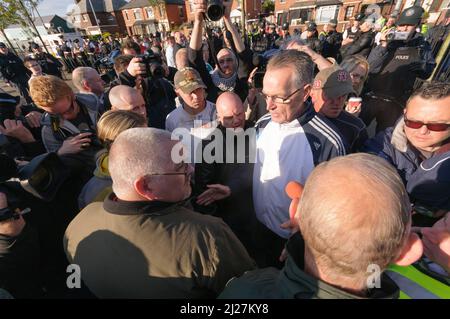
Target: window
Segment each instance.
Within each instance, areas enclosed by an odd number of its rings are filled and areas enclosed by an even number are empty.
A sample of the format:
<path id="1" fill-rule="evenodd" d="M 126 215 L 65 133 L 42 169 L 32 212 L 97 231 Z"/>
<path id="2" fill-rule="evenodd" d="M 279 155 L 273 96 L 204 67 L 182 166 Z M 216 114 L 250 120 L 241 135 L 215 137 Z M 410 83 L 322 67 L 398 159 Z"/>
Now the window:
<path id="1" fill-rule="evenodd" d="M 87 16 L 88 15 L 83 15 L 82 18 L 83 16 L 83 21 L 86 22 L 88 21 Z"/>
<path id="2" fill-rule="evenodd" d="M 80 15 L 77 15 L 73 16 L 73 21 L 76 22 L 80 22 L 81 20 L 80 19 Z"/>
<path id="3" fill-rule="evenodd" d="M 352 6 L 350 6 L 346 8 L 345 20 L 349 20 L 349 18 L 353 17 L 354 9 L 356 7 Z"/>
<path id="4" fill-rule="evenodd" d="M 150 19 L 154 18 L 154 12 L 152 8 L 150 7 L 149 7 L 145 9 L 146 11 L 147 17 Z"/>
<path id="5" fill-rule="evenodd" d="M 161 6 L 158 7 L 159 11 L 159 15 L 162 19 L 163 16 L 162 6 L 161 8 Z"/>
<path id="6" fill-rule="evenodd" d="M 179 17 L 183 18 L 184 17 L 184 13 L 183 6 L 178 6 L 179 12 Z"/>
<path id="7" fill-rule="evenodd" d="M 316 14 L 316 23 L 326 23 L 330 21 L 332 19 L 336 19 L 339 11 L 339 7 L 338 5 L 335 5 L 331 6 L 327 6 L 319 7 Z"/>
<path id="8" fill-rule="evenodd" d="M 280 4 L 285 3 L 287 1 L 285 0 L 280 0 Z"/>
<path id="9" fill-rule="evenodd" d="M 135 10 L 134 12 L 134 16 L 135 20 L 142 20 L 142 16 L 140 10 Z"/>
<path id="10" fill-rule="evenodd" d="M 128 12 L 126 10 L 125 12 L 125 16 L 126 20 L 129 20 Z"/>

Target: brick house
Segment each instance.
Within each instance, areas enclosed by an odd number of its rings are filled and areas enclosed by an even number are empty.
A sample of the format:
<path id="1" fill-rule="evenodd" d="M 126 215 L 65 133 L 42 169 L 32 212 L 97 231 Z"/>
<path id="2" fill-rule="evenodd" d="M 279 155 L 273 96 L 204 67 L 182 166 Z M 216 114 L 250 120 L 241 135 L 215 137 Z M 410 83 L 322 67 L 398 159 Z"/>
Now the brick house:
<path id="1" fill-rule="evenodd" d="M 366 8 L 370 5 L 375 4 L 380 6 L 382 16 L 388 16 L 394 9 L 396 0 L 275 0 L 275 18 L 278 25 L 289 22 L 291 32 L 296 28 L 303 31 L 306 22 L 313 21 L 317 23 L 319 31 L 323 28 L 324 24 L 333 18 L 338 19 L 338 31 L 343 31 L 345 27 L 350 24 L 350 18 L 361 12 L 365 12 Z M 437 15 L 450 2 L 447 0 L 422 0 L 422 6 L 430 12 L 430 16 Z M 400 9 L 407 8 L 414 4 L 415 0 L 397 0 L 402 2 Z"/>
<path id="2" fill-rule="evenodd" d="M 245 0 L 245 5 L 247 19 L 254 19 L 258 17 L 258 16 L 261 12 L 262 11 L 261 0 Z M 187 13 L 188 22 L 192 23 L 194 21 L 194 17 L 192 3 L 190 0 L 185 0 L 185 4 Z M 240 10 L 240 1 L 234 0 L 231 8 L 232 12 L 237 9 Z"/>
<path id="3" fill-rule="evenodd" d="M 67 18 L 80 32 L 88 35 L 92 35 L 107 32 L 114 34 L 115 33 L 122 33 L 125 29 L 125 23 L 122 16 L 120 8 L 128 2 L 121 0 L 76 0 L 75 5 L 69 13 Z"/>
<path id="4" fill-rule="evenodd" d="M 126 26 L 126 30 L 129 35 L 141 35 L 153 33 L 153 34 L 157 31 L 165 32 L 170 30 L 183 24 L 187 19 L 186 9 L 183 0 L 165 0 L 165 5 L 151 7 L 148 0 L 133 0 L 121 7 L 122 15 Z"/>

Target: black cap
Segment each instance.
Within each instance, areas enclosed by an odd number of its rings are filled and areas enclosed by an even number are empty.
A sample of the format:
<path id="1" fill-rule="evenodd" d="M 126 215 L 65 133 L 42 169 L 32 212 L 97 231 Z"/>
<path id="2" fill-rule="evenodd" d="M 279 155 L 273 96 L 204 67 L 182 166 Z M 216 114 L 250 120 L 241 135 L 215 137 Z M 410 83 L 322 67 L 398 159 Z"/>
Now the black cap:
<path id="1" fill-rule="evenodd" d="M 307 29 L 305 30 L 310 31 L 315 31 L 317 30 L 317 26 L 316 23 L 312 22 L 309 22 L 307 25 Z"/>
<path id="2" fill-rule="evenodd" d="M 338 23 L 337 19 L 332 19 L 327 23 L 330 25 L 338 26 L 337 25 Z"/>
<path id="3" fill-rule="evenodd" d="M 40 46 L 36 43 L 32 43 L 31 46 L 32 49 L 38 49 L 39 47 Z"/>
<path id="4" fill-rule="evenodd" d="M 0 42 L 0 48 L 6 48 L 7 46 L 2 42 Z"/>
<path id="5" fill-rule="evenodd" d="M 286 21 L 284 24 L 283 22 L 282 29 L 283 30 L 288 30 L 289 29 L 289 25 Z"/>
<path id="6" fill-rule="evenodd" d="M 415 26 L 419 24 L 422 18 L 423 12 L 424 14 L 424 10 L 422 7 L 418 6 L 413 6 L 409 8 L 408 8 L 401 12 L 401 13 L 397 21 L 396 20 L 396 25 L 411 25 Z"/>
<path id="7" fill-rule="evenodd" d="M 365 16 L 363 13 L 360 13 L 358 14 L 353 18 L 357 21 L 361 21 L 364 20 Z"/>

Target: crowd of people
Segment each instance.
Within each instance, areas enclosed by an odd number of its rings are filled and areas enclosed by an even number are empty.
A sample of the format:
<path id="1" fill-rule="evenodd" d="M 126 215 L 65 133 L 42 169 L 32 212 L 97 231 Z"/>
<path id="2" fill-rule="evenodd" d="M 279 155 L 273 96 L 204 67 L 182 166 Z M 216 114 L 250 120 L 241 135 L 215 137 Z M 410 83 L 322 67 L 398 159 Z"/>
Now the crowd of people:
<path id="1" fill-rule="evenodd" d="M 22 61 L 0 42 L 0 73 L 6 82 L 16 86 L 23 98 L 0 92 L 0 298 L 360 298 L 450 298 L 450 82 L 430 79 L 436 65 L 436 53 L 429 43 L 436 33 L 449 38 L 450 14 L 425 37 L 418 29 L 424 10 L 415 5 L 380 23 L 359 13 L 344 34 L 337 31 L 337 22 L 333 18 L 319 34 L 316 23 L 308 22 L 305 30 L 289 34 L 289 26 L 272 26 L 261 23 L 243 35 L 230 19 L 231 1 L 225 3 L 223 30 L 208 30 L 205 21 L 206 1 L 194 0 L 194 24 L 190 34 L 177 33 L 101 41 L 62 41 L 58 58 L 43 52 L 37 43 L 30 46 L 33 53 Z M 96 62 L 98 54 L 111 60 L 115 77 L 106 83 Z M 81 271 L 73 286 L 68 284 L 69 265 L 76 265 Z M 65 72 L 71 73 L 72 88 L 62 77 Z"/>

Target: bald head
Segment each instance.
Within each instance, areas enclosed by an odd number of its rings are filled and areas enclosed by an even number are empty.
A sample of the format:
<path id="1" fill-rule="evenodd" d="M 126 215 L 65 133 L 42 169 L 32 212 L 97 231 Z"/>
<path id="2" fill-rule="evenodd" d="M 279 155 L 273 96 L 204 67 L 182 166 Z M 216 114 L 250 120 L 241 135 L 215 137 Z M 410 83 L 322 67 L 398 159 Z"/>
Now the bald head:
<path id="1" fill-rule="evenodd" d="M 177 67 L 178 70 L 183 69 L 181 68 L 189 67 L 188 56 L 188 50 L 185 48 L 181 48 L 176 52 L 175 59 L 175 63 Z"/>
<path id="2" fill-rule="evenodd" d="M 370 265 L 375 264 L 383 270 L 397 259 L 409 235 L 410 217 L 410 203 L 402 181 L 395 170 L 384 160 L 372 155 L 360 153 L 343 157 L 339 157 L 319 165 L 308 178 L 296 215 L 307 248 L 320 271 L 334 278 L 341 277 L 352 278 L 363 290 L 368 275 L 367 270 Z"/>
<path id="3" fill-rule="evenodd" d="M 243 128 L 245 124 L 245 116 L 244 107 L 242 102 L 238 95 L 232 92 L 223 92 L 219 97 L 216 103 L 217 117 L 219 121 L 224 127 L 229 128 Z"/>
<path id="4" fill-rule="evenodd" d="M 72 81 L 75 87 L 82 93 L 92 93 L 100 97 L 104 92 L 104 82 L 96 70 L 90 67 L 78 67 L 73 71 L 72 76 Z"/>
<path id="5" fill-rule="evenodd" d="M 147 117 L 145 101 L 140 92 L 134 88 L 128 86 L 122 85 L 118 85 L 111 89 L 109 96 L 110 101 L 112 110 L 122 110 L 131 111 L 139 114 L 145 117 Z"/>

